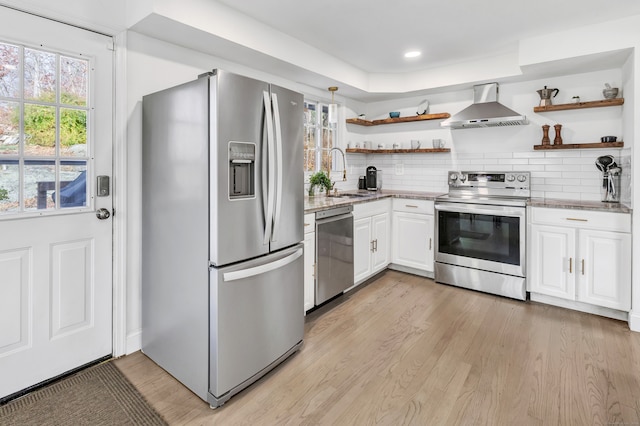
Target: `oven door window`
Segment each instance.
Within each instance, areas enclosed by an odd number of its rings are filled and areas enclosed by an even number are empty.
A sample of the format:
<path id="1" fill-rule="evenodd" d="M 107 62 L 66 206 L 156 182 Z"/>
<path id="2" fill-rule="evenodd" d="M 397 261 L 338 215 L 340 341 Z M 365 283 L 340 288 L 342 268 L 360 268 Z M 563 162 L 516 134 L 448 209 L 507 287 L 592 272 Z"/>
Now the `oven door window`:
<path id="1" fill-rule="evenodd" d="M 505 264 L 520 265 L 520 222 L 521 218 L 517 217 L 464 213 L 445 211 L 440 211 L 438 215 L 438 252 L 447 254 L 496 262 Z"/>

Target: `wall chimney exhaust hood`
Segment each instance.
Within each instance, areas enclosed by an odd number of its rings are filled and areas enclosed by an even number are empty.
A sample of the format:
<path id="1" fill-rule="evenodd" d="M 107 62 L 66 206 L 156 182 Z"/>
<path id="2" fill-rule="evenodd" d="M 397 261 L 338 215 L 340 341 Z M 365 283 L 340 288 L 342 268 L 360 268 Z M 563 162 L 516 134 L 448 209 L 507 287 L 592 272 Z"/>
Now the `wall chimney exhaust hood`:
<path id="1" fill-rule="evenodd" d="M 498 83 L 489 83 L 474 86 L 474 103 L 441 123 L 441 127 L 448 127 L 453 129 L 508 126 L 529 124 L 526 116 L 519 114 L 503 105 L 498 102 Z"/>

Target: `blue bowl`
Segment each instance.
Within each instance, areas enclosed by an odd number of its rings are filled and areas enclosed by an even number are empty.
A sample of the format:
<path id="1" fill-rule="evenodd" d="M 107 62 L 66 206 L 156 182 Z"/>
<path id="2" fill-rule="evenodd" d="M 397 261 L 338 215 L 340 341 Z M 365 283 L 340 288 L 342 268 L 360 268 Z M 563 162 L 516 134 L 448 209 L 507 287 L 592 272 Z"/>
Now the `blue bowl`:
<path id="1" fill-rule="evenodd" d="M 400 112 L 390 112 L 389 114 L 390 118 L 396 118 L 400 117 Z"/>

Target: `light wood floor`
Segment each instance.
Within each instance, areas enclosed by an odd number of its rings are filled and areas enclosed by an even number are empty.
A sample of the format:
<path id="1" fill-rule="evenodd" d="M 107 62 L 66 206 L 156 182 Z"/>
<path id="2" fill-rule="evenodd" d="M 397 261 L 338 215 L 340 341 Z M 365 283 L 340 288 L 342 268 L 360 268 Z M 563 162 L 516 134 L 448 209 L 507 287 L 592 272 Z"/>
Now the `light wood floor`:
<path id="1" fill-rule="evenodd" d="M 477 424 L 498 425 L 565 425 L 640 424 L 640 333 L 629 332 L 627 323 L 532 302 L 525 303 L 434 283 L 432 280 L 388 270 L 370 284 L 307 316 L 304 347 L 278 368 L 216 410 L 187 390 L 140 352 L 115 360 L 116 364 L 170 424 L 246 425 L 405 425 Z"/>

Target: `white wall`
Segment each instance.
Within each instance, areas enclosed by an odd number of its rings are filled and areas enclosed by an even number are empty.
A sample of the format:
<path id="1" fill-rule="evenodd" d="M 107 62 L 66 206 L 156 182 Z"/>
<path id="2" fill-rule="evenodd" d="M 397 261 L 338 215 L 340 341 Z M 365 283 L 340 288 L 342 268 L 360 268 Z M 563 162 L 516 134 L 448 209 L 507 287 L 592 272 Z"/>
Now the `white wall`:
<path id="1" fill-rule="evenodd" d="M 412 139 L 419 139 L 422 147 L 431 147 L 433 138 L 443 138 L 451 152 L 434 154 L 348 154 L 348 163 L 362 166 L 354 173 L 363 174 L 365 166 L 372 165 L 382 169 L 384 187 L 388 189 L 408 189 L 433 192 L 447 192 L 447 170 L 485 170 L 506 171 L 519 170 L 532 172 L 532 196 L 539 197 L 593 201 L 600 200 L 601 173 L 595 167 L 595 160 L 599 155 L 612 154 L 621 165 L 623 153 L 630 155 L 630 141 L 625 142 L 627 149 L 594 149 L 534 151 L 533 146 L 541 143 L 543 124 L 563 124 L 561 135 L 565 144 L 599 142 L 601 136 L 614 135 L 620 140 L 626 140 L 623 127 L 623 106 L 542 113 L 534 113 L 532 108 L 540 103 L 536 90 L 545 86 L 561 89 L 553 103 L 570 103 L 573 96 L 580 96 L 582 101 L 601 100 L 604 82 L 622 88 L 622 69 L 608 70 L 500 85 L 500 102 L 529 118 L 530 125 L 508 127 L 452 130 L 440 127 L 440 120 L 367 127 L 347 125 L 344 142 L 354 144 L 369 140 L 376 146 L 381 143 L 390 148 L 395 142 L 408 149 Z M 418 106 L 425 98 L 429 100 L 431 113 L 448 112 L 452 115 L 470 104 L 474 97 L 470 89 L 424 97 L 381 102 L 367 105 L 366 113 L 368 119 L 386 118 L 389 111 L 400 111 L 402 116 L 414 116 Z M 624 200 L 630 202 L 630 181 L 626 180 Z M 347 115 L 354 116 L 362 112 L 347 106 Z M 549 137 L 554 140 L 555 132 L 552 126 Z"/>

